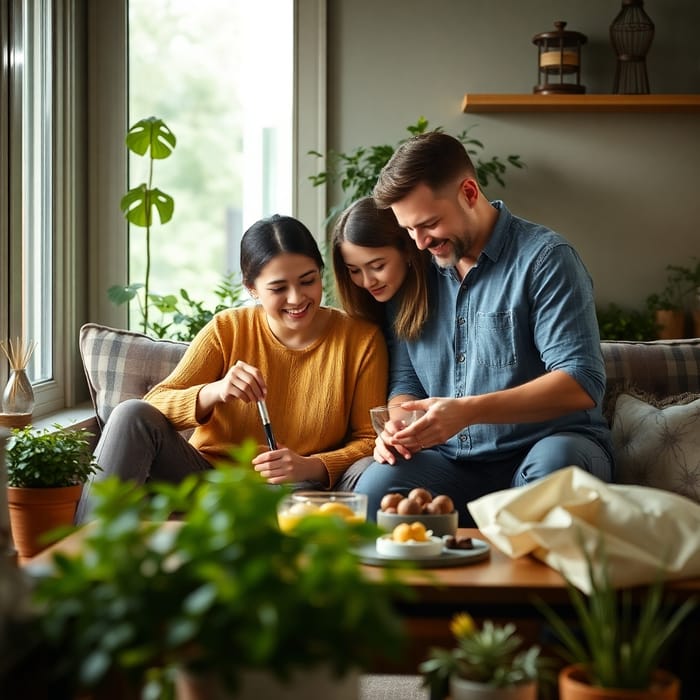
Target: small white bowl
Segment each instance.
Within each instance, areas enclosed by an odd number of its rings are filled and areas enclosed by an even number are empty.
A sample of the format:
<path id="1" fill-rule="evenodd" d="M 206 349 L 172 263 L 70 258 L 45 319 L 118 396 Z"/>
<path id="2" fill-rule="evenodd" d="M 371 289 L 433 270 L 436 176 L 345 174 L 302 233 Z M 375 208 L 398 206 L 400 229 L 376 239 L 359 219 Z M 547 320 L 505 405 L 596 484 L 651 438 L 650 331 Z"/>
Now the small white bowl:
<path id="1" fill-rule="evenodd" d="M 441 554 L 443 549 L 443 538 L 436 536 L 430 536 L 427 541 L 420 541 L 410 540 L 403 542 L 393 540 L 392 535 L 388 534 L 379 537 L 376 541 L 376 548 L 378 553 L 387 556 L 408 559 L 412 559 L 437 556 Z"/>

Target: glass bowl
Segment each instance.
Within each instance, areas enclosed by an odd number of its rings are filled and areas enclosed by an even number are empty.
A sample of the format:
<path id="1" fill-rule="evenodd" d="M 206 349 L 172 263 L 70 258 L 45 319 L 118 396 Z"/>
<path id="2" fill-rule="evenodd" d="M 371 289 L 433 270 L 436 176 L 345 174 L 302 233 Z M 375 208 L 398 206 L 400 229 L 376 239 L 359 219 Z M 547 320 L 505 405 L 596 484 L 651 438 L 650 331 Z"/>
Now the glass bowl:
<path id="1" fill-rule="evenodd" d="M 278 505 L 277 514 L 280 530 L 289 531 L 305 516 L 314 514 L 339 516 L 351 522 L 364 522 L 367 517 L 367 495 L 351 492 L 297 491 L 281 500 Z"/>

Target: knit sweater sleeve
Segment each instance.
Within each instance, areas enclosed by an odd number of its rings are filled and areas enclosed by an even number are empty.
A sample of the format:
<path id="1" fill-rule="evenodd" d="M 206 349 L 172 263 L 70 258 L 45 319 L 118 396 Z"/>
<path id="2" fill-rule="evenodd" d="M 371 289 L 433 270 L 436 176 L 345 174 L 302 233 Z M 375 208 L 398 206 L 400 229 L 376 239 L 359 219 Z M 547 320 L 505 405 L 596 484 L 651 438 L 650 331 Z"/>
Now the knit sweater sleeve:
<path id="1" fill-rule="evenodd" d="M 197 397 L 202 387 L 209 383 L 219 380 L 225 373 L 230 365 L 229 349 L 232 345 L 231 339 L 234 334 L 235 316 L 230 314 L 225 324 L 221 324 L 221 318 L 209 322 L 192 341 L 182 358 L 171 374 L 154 387 L 143 398 L 156 407 L 167 417 L 178 431 L 199 426 L 196 416 Z M 222 342 L 222 327 L 229 340 Z"/>

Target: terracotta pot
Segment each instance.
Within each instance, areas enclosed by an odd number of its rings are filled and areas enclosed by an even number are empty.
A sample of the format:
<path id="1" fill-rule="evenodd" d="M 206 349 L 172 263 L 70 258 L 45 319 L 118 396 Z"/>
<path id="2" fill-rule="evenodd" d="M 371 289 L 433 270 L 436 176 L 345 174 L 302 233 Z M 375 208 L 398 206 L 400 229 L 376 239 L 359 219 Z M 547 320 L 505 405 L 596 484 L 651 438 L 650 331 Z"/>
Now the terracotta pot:
<path id="1" fill-rule="evenodd" d="M 21 559 L 31 558 L 49 545 L 41 541 L 41 537 L 46 533 L 60 526 L 72 524 L 76 509 L 82 490 L 82 485 L 48 488 L 32 488 L 8 487 L 7 492 L 11 529 L 15 547 Z"/>
<path id="2" fill-rule="evenodd" d="M 450 700 L 537 700 L 538 682 L 533 681 L 512 686 L 499 687 L 455 677 L 450 677 Z"/>
<path id="3" fill-rule="evenodd" d="M 359 673 L 352 672 L 340 679 L 333 676 L 325 669 L 317 669 L 298 674 L 285 684 L 267 672 L 256 671 L 243 672 L 239 689 L 233 694 L 223 688 L 218 678 L 213 674 L 196 675 L 185 671 L 178 672 L 176 682 L 176 700 L 235 700 L 265 700 L 270 697 L 279 700 L 303 700 L 329 698 L 336 700 L 359 700 Z"/>
<path id="4" fill-rule="evenodd" d="M 655 313 L 655 320 L 657 327 L 657 332 L 659 339 L 676 339 L 685 337 L 685 312 L 673 310 L 657 310 Z"/>
<path id="5" fill-rule="evenodd" d="M 585 671 L 581 666 L 574 665 L 563 668 L 559 675 L 559 700 L 679 700 L 680 684 L 678 678 L 663 670 L 657 668 L 652 677 L 652 684 L 650 688 L 642 690 L 618 689 L 603 688 L 589 684 Z"/>

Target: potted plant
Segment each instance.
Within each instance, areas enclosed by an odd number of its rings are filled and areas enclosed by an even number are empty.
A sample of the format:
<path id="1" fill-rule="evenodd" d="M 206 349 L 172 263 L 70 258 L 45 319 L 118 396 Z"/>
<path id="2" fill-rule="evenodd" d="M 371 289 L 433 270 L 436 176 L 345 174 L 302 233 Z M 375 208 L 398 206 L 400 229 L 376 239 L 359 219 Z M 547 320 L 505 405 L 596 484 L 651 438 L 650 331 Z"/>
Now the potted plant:
<path id="1" fill-rule="evenodd" d="M 427 132 L 429 128 L 429 122 L 422 115 L 415 124 L 407 126 L 408 137 L 399 141 L 397 145 L 387 144 L 359 147 L 347 153 L 330 150 L 326 156 L 317 151 L 310 151 L 309 154 L 319 158 L 326 158 L 326 170 L 309 177 L 314 187 L 339 182 L 344 194 L 343 202 L 330 210 L 327 221 L 331 220 L 352 202 L 364 196 L 371 195 L 381 170 L 391 157 L 398 146 L 409 138 Z M 488 186 L 492 179 L 505 186 L 503 175 L 509 165 L 518 168 L 525 167 L 518 155 L 507 156 L 505 163 L 498 155 L 486 160 L 479 158 L 478 153 L 485 148 L 481 141 L 469 135 L 473 126 L 456 135 L 473 159 L 479 183 L 482 187 Z M 442 131 L 442 127 L 437 127 L 433 130 Z"/>
<path id="2" fill-rule="evenodd" d="M 657 329 L 653 313 L 648 310 L 625 309 L 614 303 L 609 303 L 606 307 L 597 307 L 596 312 L 600 333 L 601 340 L 615 340 L 648 341 L 656 338 Z"/>
<path id="3" fill-rule="evenodd" d="M 300 697 L 345 697 L 342 689 L 349 685 L 350 697 L 357 697 L 357 670 L 369 666 L 378 656 L 393 657 L 401 651 L 403 630 L 393 604 L 402 590 L 387 576 L 381 581 L 367 579 L 352 548 L 367 537 L 376 537 L 379 529 L 372 523 L 347 521 L 332 515 L 305 516 L 290 534 L 282 531 L 277 522 L 277 506 L 289 489 L 271 487 L 248 466 L 256 448 L 248 443 L 232 452 L 234 464 L 224 464 L 201 477 L 193 476 L 178 485 L 152 483 L 138 487 L 109 479 L 94 485 L 96 520 L 88 525 L 81 551 L 74 555 L 54 555 L 52 570 L 40 578 L 36 593 L 40 623 L 75 688 L 101 688 L 120 676 L 132 690 L 143 688 L 144 697 L 171 697 L 173 681 L 179 697 L 225 698 L 236 689 L 239 697 L 291 697 L 292 688 L 302 691 Z M 332 687 L 314 691 L 312 680 L 319 676 Z M 249 691 L 258 682 L 275 684 L 275 690 Z M 180 513 L 179 521 L 162 524 L 175 512 Z"/>
<path id="4" fill-rule="evenodd" d="M 693 321 L 693 331 L 696 337 L 700 337 L 700 258 L 692 258 L 695 262 L 694 267 L 687 267 L 679 266 L 675 269 L 683 276 L 688 285 L 688 290 L 689 304 Z"/>
<path id="5" fill-rule="evenodd" d="M 540 649 L 536 645 L 523 650 L 523 640 L 517 635 L 515 626 L 511 623 L 500 626 L 487 620 L 479 630 L 470 615 L 461 613 L 454 616 L 449 627 L 457 642 L 456 647 L 448 650 L 437 648 L 431 650 L 431 656 L 418 667 L 424 676 L 424 685 L 429 687 L 433 698 L 445 698 L 448 688 L 451 700 L 537 700 L 538 680 L 545 670 L 546 665 L 540 657 Z"/>
<path id="6" fill-rule="evenodd" d="M 608 574 L 603 543 L 599 540 L 593 553 L 584 550 L 591 591 L 587 597 L 567 580 L 567 587 L 579 627 L 578 631 L 541 600 L 537 604 L 561 643 L 561 655 L 569 663 L 559 673 L 559 700 L 604 700 L 611 697 L 623 697 L 629 700 L 678 700 L 680 684 L 677 677 L 659 668 L 662 655 L 674 633 L 697 603 L 690 598 L 674 611 L 663 601 L 663 582 L 660 578 L 647 588 L 637 609 L 630 588 L 617 591 L 612 587 Z"/>
<path id="7" fill-rule="evenodd" d="M 76 507 L 84 484 L 90 476 L 99 469 L 93 457 L 90 439 L 94 436 L 85 429 L 61 428 L 58 424 L 50 428 L 36 430 L 29 426 L 12 429 L 7 445 L 6 459 L 7 467 L 8 501 L 13 541 L 21 559 L 33 556 L 46 546 L 45 535 L 59 526 L 72 525 Z"/>
<path id="8" fill-rule="evenodd" d="M 662 339 L 671 339 L 685 337 L 685 321 L 686 313 L 697 300 L 698 290 L 700 286 L 700 260 L 694 268 L 676 265 L 666 265 L 667 279 L 666 285 L 660 293 L 653 293 L 647 297 L 647 308 L 654 313 L 657 327 L 658 337 Z"/>

